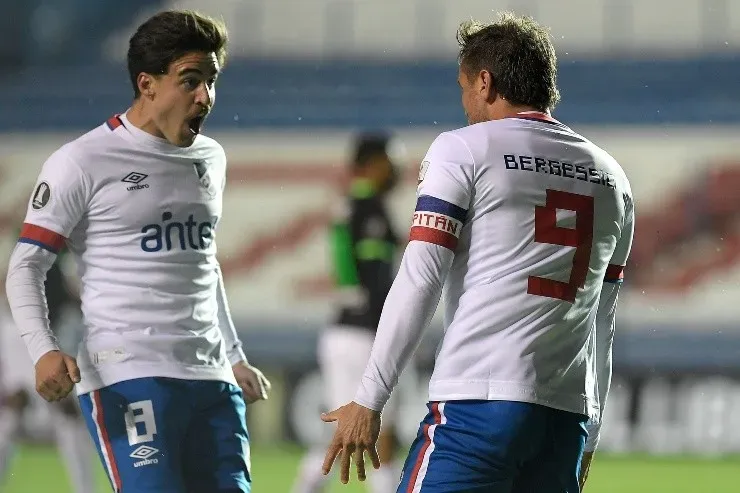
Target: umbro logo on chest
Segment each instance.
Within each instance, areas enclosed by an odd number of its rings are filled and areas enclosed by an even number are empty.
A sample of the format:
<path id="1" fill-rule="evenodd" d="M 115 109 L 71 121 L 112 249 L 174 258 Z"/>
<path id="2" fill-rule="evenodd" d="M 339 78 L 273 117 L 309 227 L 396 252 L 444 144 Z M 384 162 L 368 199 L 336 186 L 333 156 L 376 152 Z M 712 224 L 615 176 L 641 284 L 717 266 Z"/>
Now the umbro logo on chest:
<path id="1" fill-rule="evenodd" d="M 125 189 L 128 191 L 132 191 L 149 188 L 149 184 L 143 183 L 149 175 L 138 172 L 131 172 L 124 177 L 121 181 L 125 183 L 132 184 Z"/>

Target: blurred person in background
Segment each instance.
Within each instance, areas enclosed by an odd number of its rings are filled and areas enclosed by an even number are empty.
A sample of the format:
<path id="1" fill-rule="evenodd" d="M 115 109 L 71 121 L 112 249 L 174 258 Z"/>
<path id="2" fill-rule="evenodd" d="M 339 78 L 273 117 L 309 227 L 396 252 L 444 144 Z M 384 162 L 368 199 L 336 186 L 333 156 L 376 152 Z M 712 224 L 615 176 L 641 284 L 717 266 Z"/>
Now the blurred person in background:
<path id="1" fill-rule="evenodd" d="M 114 491 L 135 493 L 250 492 L 252 479 L 245 403 L 267 398 L 270 384 L 261 372 L 248 363 L 232 319 L 216 250 L 215 231 L 221 216 L 227 161 L 223 147 L 200 131 L 215 102 L 215 84 L 226 59 L 227 30 L 223 23 L 189 10 L 160 12 L 143 22 L 129 40 L 128 66 L 134 101 L 127 110 L 57 150 L 44 163 L 28 205 L 20 237 L 11 255 L 6 284 L 7 297 L 15 321 L 35 365 L 37 392 L 48 401 L 62 400 L 76 387 L 87 425 Z M 66 245 L 78 264 L 81 303 L 86 330 L 76 359 L 62 351 L 49 327 L 42 284 L 58 253 Z"/>
<path id="2" fill-rule="evenodd" d="M 331 410 L 351 399 L 359 382 L 372 346 L 383 305 L 393 280 L 399 243 L 386 208 L 386 196 L 395 186 L 398 178 L 395 160 L 394 141 L 390 135 L 383 133 L 364 133 L 356 137 L 350 165 L 350 177 L 346 194 L 336 208 L 334 220 L 330 228 L 334 275 L 339 301 L 335 320 L 319 335 L 318 358 L 325 389 L 325 398 Z M 400 468 L 395 468 L 393 459 L 397 449 L 395 426 L 398 420 L 399 403 L 396 397 L 383 412 L 383 424 L 378 445 L 382 467 L 369 477 L 370 490 L 376 493 L 384 493 L 394 490 L 400 474 Z M 324 490 L 326 479 L 321 470 L 326 442 L 311 448 L 303 458 L 293 493 L 317 493 Z"/>
<path id="3" fill-rule="evenodd" d="M 0 375 L 3 391 L 0 412 L 0 485 L 4 482 L 9 471 L 15 444 L 22 430 L 24 413 L 33 405 L 33 401 L 41 398 L 34 392 L 33 364 L 9 313 L 4 305 L 0 307 Z M 77 402 L 71 395 L 57 402 L 51 403 L 48 408 L 57 446 L 75 493 L 93 493 L 97 490 L 93 466 L 94 450 Z M 76 320 L 79 309 L 79 299 L 66 281 L 60 264 L 63 260 L 61 255 L 48 271 L 45 285 L 50 329 L 61 339 L 72 339 L 76 334 L 61 334 L 65 319 L 72 315 Z"/>
<path id="4" fill-rule="evenodd" d="M 349 466 L 354 457 L 358 478 L 365 478 L 365 452 L 376 467 L 380 466 L 375 447 L 382 412 L 402 371 L 414 353 L 444 290 L 446 315 L 444 336 L 440 343 L 429 387 L 428 412 L 409 451 L 398 492 L 439 493 L 579 493 L 599 438 L 600 427 L 611 378 L 611 354 L 617 298 L 634 233 L 634 209 L 630 184 L 621 166 L 606 152 L 550 115 L 560 98 L 556 82 L 557 62 L 549 32 L 532 19 L 505 12 L 493 23 L 464 22 L 458 29 L 461 101 L 469 126 L 439 134 L 423 159 L 410 239 L 383 311 L 371 355 L 353 401 L 323 416 L 325 422 L 339 421 L 323 467 L 327 474 L 340 453 L 342 482 L 349 481 Z"/>

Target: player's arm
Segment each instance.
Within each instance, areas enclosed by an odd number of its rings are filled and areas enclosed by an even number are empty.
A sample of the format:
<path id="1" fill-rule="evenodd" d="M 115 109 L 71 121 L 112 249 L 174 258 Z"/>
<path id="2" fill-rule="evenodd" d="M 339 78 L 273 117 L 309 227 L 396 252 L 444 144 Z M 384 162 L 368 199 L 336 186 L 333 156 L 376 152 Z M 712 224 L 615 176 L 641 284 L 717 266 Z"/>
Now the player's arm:
<path id="1" fill-rule="evenodd" d="M 231 314 L 226 293 L 223 275 L 219 264 L 217 262 L 216 267 L 217 283 L 216 292 L 217 314 L 218 323 L 226 348 L 226 356 L 232 367 L 235 379 L 243 392 L 245 400 L 249 403 L 262 399 L 267 399 L 271 384 L 260 370 L 250 364 L 242 348 L 242 343 L 238 336 Z M 227 158 L 224 151 L 221 147 L 219 151 L 222 157 L 225 170 Z M 221 187 L 222 193 L 225 188 L 226 180 L 224 172 Z"/>
<path id="2" fill-rule="evenodd" d="M 379 412 L 388 400 L 400 374 L 420 342 L 423 332 L 436 310 L 445 280 L 451 266 L 460 233 L 465 222 L 472 194 L 474 169 L 471 153 L 466 144 L 457 135 L 446 133 L 439 136 L 431 146 L 424 160 L 428 163 L 425 177 L 418 186 L 416 208 L 409 238 L 398 272 L 385 302 L 372 352 L 355 398 L 356 403 Z"/>
<path id="3" fill-rule="evenodd" d="M 625 205 L 625 221 L 621 235 L 607 270 L 601 292 L 596 320 L 595 333 L 596 337 L 595 358 L 597 374 L 597 383 L 599 402 L 599 414 L 587 423 L 588 437 L 586 443 L 581 473 L 581 485 L 585 482 L 593 455 L 599 443 L 601 425 L 612 377 L 612 349 L 615 330 L 616 311 L 619 291 L 623 280 L 623 271 L 631 249 L 634 232 L 634 208 L 630 198 Z"/>
<path id="4" fill-rule="evenodd" d="M 217 298 L 218 322 L 226 347 L 226 351 L 227 357 L 231 365 L 234 365 L 241 362 L 247 362 L 246 356 L 242 348 L 242 343 L 239 338 L 232 318 L 227 298 L 222 272 L 220 266 L 217 266 L 216 270 L 218 278 L 217 287 Z"/>
<path id="5" fill-rule="evenodd" d="M 6 282 L 7 299 L 15 322 L 37 370 L 37 386 L 43 397 L 52 400 L 71 390 L 64 376 L 59 374 L 65 364 L 72 380 L 79 379 L 76 367 L 70 369 L 74 360 L 60 353 L 57 341 L 50 328 L 45 288 L 46 275 L 66 241 L 67 237 L 85 214 L 92 183 L 81 169 L 62 149 L 51 156 L 43 166 L 29 204 L 18 242 L 11 255 Z M 47 364 L 39 365 L 42 358 L 53 353 L 57 356 L 49 356 Z"/>

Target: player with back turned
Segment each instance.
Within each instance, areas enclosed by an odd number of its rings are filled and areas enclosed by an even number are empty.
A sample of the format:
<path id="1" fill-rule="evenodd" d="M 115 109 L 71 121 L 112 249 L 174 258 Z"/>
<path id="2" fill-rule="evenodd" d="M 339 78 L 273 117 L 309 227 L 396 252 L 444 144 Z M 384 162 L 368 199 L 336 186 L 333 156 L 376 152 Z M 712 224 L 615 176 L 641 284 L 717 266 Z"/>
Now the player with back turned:
<path id="1" fill-rule="evenodd" d="M 245 403 L 267 398 L 270 383 L 246 359 L 231 318 L 216 252 L 215 233 L 222 214 L 222 196 L 225 184 L 226 154 L 217 142 L 200 134 L 203 123 L 214 105 L 216 81 L 225 62 L 227 35 L 224 24 L 191 11 L 168 11 L 154 15 L 139 26 L 129 42 L 128 69 L 135 96 L 131 108 L 59 149 L 44 164 L 29 204 L 19 241 L 11 257 L 7 279 L 7 294 L 13 316 L 34 363 L 38 393 L 51 402 L 66 396 L 76 383 L 83 413 L 115 492 L 133 493 L 246 492 L 251 491 L 250 458 Z M 65 244 L 77 262 L 81 285 L 80 294 L 86 333 L 76 359 L 61 352 L 49 326 L 43 289 L 45 274 Z"/>
<path id="2" fill-rule="evenodd" d="M 556 82 L 556 56 L 548 32 L 531 19 L 505 14 L 494 24 L 463 23 L 457 33 L 460 45 L 458 81 L 469 126 L 438 135 L 423 160 L 409 243 L 383 309 L 372 352 L 354 401 L 321 417 L 339 423 L 323 464 L 326 473 L 341 453 L 341 477 L 348 482 L 350 461 L 354 458 L 360 479 L 365 476 L 364 452 L 377 464 L 375 448 L 381 412 L 433 313 L 445 285 L 445 329 L 429 386 L 429 411 L 410 450 L 397 492 L 578 493 L 599 438 L 599 428 L 611 377 L 611 351 L 617 295 L 633 238 L 634 210 L 629 182 L 619 164 L 606 152 L 550 115 L 559 98 Z"/>

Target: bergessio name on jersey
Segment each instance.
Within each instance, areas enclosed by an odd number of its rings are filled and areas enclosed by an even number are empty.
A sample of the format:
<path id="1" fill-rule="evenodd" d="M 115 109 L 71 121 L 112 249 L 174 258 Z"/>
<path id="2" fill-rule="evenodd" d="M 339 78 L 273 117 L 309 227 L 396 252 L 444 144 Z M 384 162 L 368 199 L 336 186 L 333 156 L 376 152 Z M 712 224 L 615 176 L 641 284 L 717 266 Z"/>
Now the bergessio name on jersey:
<path id="1" fill-rule="evenodd" d="M 203 250 L 209 247 L 213 240 L 213 232 L 215 225 L 208 221 L 198 223 L 190 213 L 185 222 L 175 221 L 171 212 L 163 212 L 161 224 L 149 224 L 142 227 L 141 233 L 145 235 L 141 239 L 141 249 L 146 252 L 157 252 L 163 250 L 169 251 L 173 249 L 186 250 Z"/>
<path id="2" fill-rule="evenodd" d="M 542 173 L 599 184 L 611 188 L 615 188 L 616 184 L 614 177 L 608 173 L 598 169 L 547 158 L 508 154 L 504 156 L 505 166 L 507 170 L 518 170 Z"/>

